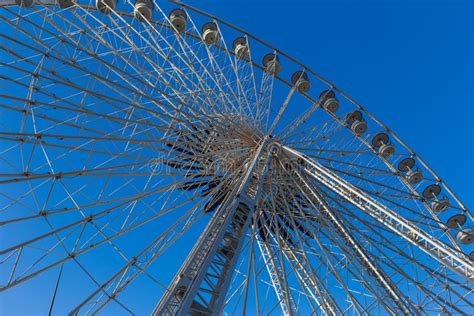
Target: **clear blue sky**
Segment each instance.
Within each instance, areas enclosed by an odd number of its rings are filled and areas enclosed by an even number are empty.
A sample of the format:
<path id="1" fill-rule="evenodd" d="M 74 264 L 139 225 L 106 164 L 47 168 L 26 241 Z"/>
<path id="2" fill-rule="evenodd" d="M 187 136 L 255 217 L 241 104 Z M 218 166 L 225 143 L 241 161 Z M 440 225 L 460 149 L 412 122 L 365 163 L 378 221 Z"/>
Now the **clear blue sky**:
<path id="1" fill-rule="evenodd" d="M 474 127 L 474 2 L 466 0 L 261 0 L 193 1 L 184 2 L 207 11 L 244 29 L 288 53 L 327 78 L 362 104 L 379 119 L 392 129 L 445 180 L 470 210 L 474 205 Z"/>
<path id="2" fill-rule="evenodd" d="M 474 2 L 457 0 L 434 1 L 422 0 L 377 1 L 339 0 L 284 0 L 190 0 L 185 2 L 218 16 L 252 33 L 298 59 L 333 82 L 362 104 L 379 119 L 392 129 L 443 178 L 468 208 L 474 207 L 474 134 L 473 129 L 474 109 Z M 31 301 L 38 300 L 42 288 L 31 288 Z M 51 274 L 48 283 L 52 283 L 57 274 Z M 170 5 L 165 3 L 163 8 L 170 9 Z M 0 315 L 2 310 L 0 298 Z"/>

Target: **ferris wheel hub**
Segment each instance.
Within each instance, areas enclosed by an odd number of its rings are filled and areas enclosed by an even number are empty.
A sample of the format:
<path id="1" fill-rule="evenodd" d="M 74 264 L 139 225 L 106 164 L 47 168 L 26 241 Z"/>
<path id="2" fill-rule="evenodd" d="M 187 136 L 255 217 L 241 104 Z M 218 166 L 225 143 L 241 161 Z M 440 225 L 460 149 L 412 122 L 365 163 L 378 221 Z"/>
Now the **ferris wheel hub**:
<path id="1" fill-rule="evenodd" d="M 150 307 L 157 306 L 155 314 L 162 315 L 163 310 L 202 315 L 218 314 L 244 302 L 253 294 L 250 284 L 253 280 L 257 306 L 264 297 L 256 293 L 264 287 L 275 292 L 275 303 L 286 316 L 311 309 L 330 315 L 365 313 L 417 314 L 417 310 L 456 312 L 464 307 L 446 297 L 467 297 L 472 291 L 465 283 L 474 276 L 472 265 L 474 251 L 467 255 L 474 238 L 471 215 L 439 177 L 412 150 L 362 106 L 311 69 L 262 40 L 211 15 L 173 0 L 180 8 L 165 10 L 152 0 L 58 0 L 54 1 L 8 0 L 0 5 L 5 26 L 13 32 L 2 32 L 1 83 L 7 85 L 0 104 L 0 116 L 7 115 L 6 131 L 0 129 L 1 165 L 0 180 L 0 226 L 14 232 L 15 243 L 0 251 L 2 264 L 11 266 L 0 290 L 7 290 L 25 282 L 42 282 L 42 276 L 60 266 L 56 289 L 62 289 L 61 272 L 82 261 L 85 253 L 106 255 L 98 247 L 110 247 L 110 258 L 118 254 L 120 259 L 110 264 L 110 278 L 81 265 L 88 278 L 77 282 L 92 282 L 95 290 L 86 294 L 71 314 L 81 313 L 88 304 L 94 314 L 116 303 L 127 310 L 130 299 L 122 301 L 135 278 L 148 278 L 158 285 Z M 194 242 L 184 261 L 176 259 L 173 252 L 185 249 L 173 246 L 184 240 Z M 163 263 L 178 270 L 170 285 L 163 276 Z M 29 234 L 16 234 L 17 227 L 27 228 Z M 137 234 L 136 243 L 127 242 L 134 230 Z M 201 16 L 194 21 L 193 11 Z M 11 7 L 14 2 L 23 8 Z"/>

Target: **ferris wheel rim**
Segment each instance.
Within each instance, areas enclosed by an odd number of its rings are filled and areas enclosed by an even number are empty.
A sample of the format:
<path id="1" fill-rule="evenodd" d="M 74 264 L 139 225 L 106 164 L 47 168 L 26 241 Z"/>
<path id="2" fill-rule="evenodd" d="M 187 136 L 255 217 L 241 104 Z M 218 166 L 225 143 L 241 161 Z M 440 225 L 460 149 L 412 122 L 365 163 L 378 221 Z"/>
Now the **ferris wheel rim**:
<path id="1" fill-rule="evenodd" d="M 218 17 L 186 4 L 177 0 L 168 0 L 172 3 L 179 5 L 184 9 L 188 9 L 212 19 L 212 21 L 221 23 L 241 33 L 265 46 L 275 54 L 279 54 L 283 56 L 300 67 L 305 71 L 313 75 L 331 89 L 337 92 L 373 120 L 386 133 L 390 134 L 394 140 L 408 151 L 411 159 L 415 159 L 433 176 L 436 181 L 433 185 L 441 185 L 460 207 L 454 207 L 467 214 L 470 219 L 474 218 L 471 212 L 460 200 L 454 192 L 450 188 L 422 158 L 418 155 L 388 127 L 374 116 L 364 107 L 328 80 L 313 70 L 289 55 L 252 34 Z M 385 158 L 377 153 L 371 144 L 359 135 L 351 131 L 353 137 L 359 140 L 393 172 L 415 196 L 419 197 L 423 203 L 426 203 L 424 196 L 412 185 L 404 177 L 397 173 L 397 168 Z M 323 110 L 328 114 L 343 127 L 347 127 L 343 120 L 333 113 L 320 106 L 319 108 Z M 89 11 L 99 11 L 96 6 L 74 3 L 74 5 Z M 264 72 L 264 67 L 252 59 L 246 61 L 250 66 L 258 69 Z M 59 6 L 58 1 L 40 1 L 38 4 L 50 6 Z M 288 87 L 292 87 L 292 83 L 275 74 L 275 78 Z M 174 28 L 168 23 L 161 23 L 151 19 L 149 22 L 170 29 Z M 306 92 L 300 93 L 311 102 L 316 104 L 320 101 L 312 97 Z M 133 17 L 132 13 L 116 10 L 113 13 L 120 16 Z M 195 34 L 187 31 L 182 34 L 196 39 L 201 39 L 201 34 Z M 235 52 L 226 47 L 218 46 L 217 47 L 231 55 L 235 55 Z M 14 2 L 9 3 L 1 2 L 0 6 L 16 6 Z M 425 204 L 426 209 L 430 209 L 429 205 Z"/>
<path id="2" fill-rule="evenodd" d="M 249 32 L 223 19 L 178 0 L 167 0 L 170 2 L 197 13 L 223 24 L 233 29 L 258 42 L 272 51 L 286 58 L 317 78 L 331 89 L 337 92 L 369 117 L 380 126 L 382 131 L 388 133 L 401 145 L 409 152 L 410 158 L 415 159 L 436 179 L 436 183 L 442 185 L 449 194 L 469 217 L 472 220 L 474 220 L 474 214 L 465 206 L 457 195 L 450 187 L 423 158 L 419 155 L 404 141 L 398 136 L 394 130 L 378 119 L 364 106 L 323 76 L 297 59 Z M 79 6 L 87 10 L 95 11 L 99 11 L 96 6 L 92 5 L 81 4 L 74 2 L 74 6 Z M 53 6 L 59 6 L 58 2 L 54 0 L 41 0 L 37 4 Z M 334 114 L 322 107 L 320 108 L 333 117 L 340 125 L 345 126 L 344 121 L 340 119 Z M 246 61 L 252 66 L 264 72 L 264 67 L 252 59 Z M 166 23 L 161 23 L 156 20 L 150 19 L 149 23 L 172 29 L 172 26 Z M 118 10 L 114 10 L 114 14 L 129 17 L 133 17 L 133 13 Z M 291 82 L 277 75 L 276 74 L 275 78 L 288 87 L 292 86 Z M 353 134 L 353 136 L 361 141 L 376 154 L 371 145 L 362 139 L 361 135 Z M 9 0 L 12 2 L 0 1 L 0 7 L 5 6 L 16 6 L 15 0 Z M 303 92 L 302 95 L 313 103 L 319 102 L 318 100 L 310 96 L 309 93 Z M 406 186 L 415 194 L 421 197 L 423 195 L 407 182 Z M 191 32 L 185 32 L 182 34 L 194 38 L 201 39 L 201 34 L 195 34 Z M 384 159 L 383 160 L 387 167 L 396 172 L 397 168 Z M 216 46 L 230 54 L 235 55 L 234 51 L 226 47 Z"/>
<path id="3" fill-rule="evenodd" d="M 362 106 L 355 103 L 347 96 L 341 91 L 333 85 L 325 82 L 330 87 L 328 88 L 333 89 L 350 101 L 352 104 L 356 105 L 359 109 L 370 116 L 371 114 L 366 111 Z M 452 192 L 449 189 L 448 191 L 458 203 L 465 212 L 472 217 L 468 209 L 466 209 Z M 436 177 L 437 183 L 441 183 L 443 187 L 447 187 L 444 182 L 437 175 L 432 172 L 430 168 L 426 166 L 427 169 Z M 345 126 L 343 120 L 333 114 L 329 113 L 335 121 L 344 127 Z M 393 132 L 386 127 L 381 123 L 380 123 L 374 118 L 373 120 L 382 127 L 385 131 L 391 135 L 394 135 Z M 410 148 L 404 147 L 409 150 L 412 156 L 411 157 L 415 158 L 422 163 L 424 163 Z M 262 66 L 256 63 L 251 59 L 250 66 L 258 68 L 261 70 L 263 70 Z M 318 102 L 318 101 L 305 93 L 304 92 L 304 96 L 308 99 L 313 102 Z M 279 78 L 280 81 L 288 87 L 291 87 L 291 85 L 288 81 Z M 132 17 L 133 15 L 126 13 L 122 13 L 117 10 L 116 14 Z M 296 62 L 305 71 L 311 72 L 311 70 L 307 68 L 302 64 Z M 264 45 L 267 47 L 278 53 L 285 54 L 280 52 L 275 48 Z M 371 145 L 366 141 L 362 141 L 362 143 L 372 149 Z M 210 16 L 206 15 L 207 17 L 211 17 L 216 21 L 223 23 L 220 19 Z M 384 163 L 388 166 L 389 165 L 394 168 L 396 167 L 383 159 Z M 246 36 L 253 38 L 251 35 L 246 32 L 242 31 Z M 233 52 L 226 48 L 225 48 L 228 54 L 233 54 Z M 179 4 L 183 6 L 187 6 L 177 1 L 170 1 Z M 94 10 L 96 8 L 90 5 L 88 9 Z M 395 137 L 394 137 L 399 143 L 404 144 Z M 404 185 L 414 191 L 410 186 Z M 358 138 L 361 138 L 356 135 L 352 135 Z M 315 73 L 314 74 L 316 76 L 320 76 Z M 259 40 L 255 38 L 254 39 Z"/>

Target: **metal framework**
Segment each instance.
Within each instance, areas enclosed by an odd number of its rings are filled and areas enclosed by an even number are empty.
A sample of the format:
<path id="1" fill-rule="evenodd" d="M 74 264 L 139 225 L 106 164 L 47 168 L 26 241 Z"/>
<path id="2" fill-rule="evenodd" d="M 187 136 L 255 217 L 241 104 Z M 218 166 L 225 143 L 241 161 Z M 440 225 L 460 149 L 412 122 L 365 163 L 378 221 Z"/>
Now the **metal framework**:
<path id="1" fill-rule="evenodd" d="M 190 313 L 194 315 L 220 313 L 223 307 L 225 295 L 231 279 L 234 268 L 240 252 L 245 234 L 252 218 L 256 203 L 260 197 L 261 189 L 260 182 L 264 180 L 271 151 L 267 149 L 268 138 L 264 138 L 255 155 L 244 174 L 242 180 L 234 184 L 235 188 L 222 202 L 186 260 L 181 267 L 168 290 L 154 311 L 153 315 L 167 315 L 186 314 Z"/>
<path id="2" fill-rule="evenodd" d="M 357 102 L 302 63 L 251 34 L 212 15 L 177 1 L 166 3 L 145 0 L 11 1 L 0 0 L 0 51 L 0 239 L 0 290 L 5 300 L 5 315 L 46 311 L 50 314 L 147 314 L 160 315 L 281 314 L 288 315 L 443 314 L 473 314 L 473 214 L 415 152 Z M 35 300 L 29 300 L 32 290 L 38 293 Z M 20 297 L 32 304 L 17 304 Z"/>

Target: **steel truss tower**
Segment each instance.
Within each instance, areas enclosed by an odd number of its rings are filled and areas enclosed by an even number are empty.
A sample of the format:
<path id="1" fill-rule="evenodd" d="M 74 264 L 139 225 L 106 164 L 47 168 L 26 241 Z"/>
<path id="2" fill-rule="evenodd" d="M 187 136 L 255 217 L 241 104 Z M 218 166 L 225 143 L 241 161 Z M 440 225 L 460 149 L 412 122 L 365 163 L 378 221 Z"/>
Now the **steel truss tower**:
<path id="1" fill-rule="evenodd" d="M 265 177 L 267 170 L 269 159 L 273 152 L 273 145 L 269 144 L 268 137 L 265 137 L 255 154 L 252 161 L 248 166 L 240 181 L 235 183 L 235 188 L 216 212 L 171 283 L 170 287 L 153 312 L 154 315 L 206 315 L 219 313 L 223 306 L 225 297 L 246 232 L 253 218 L 256 203 L 259 198 L 261 190 L 261 182 Z"/>

